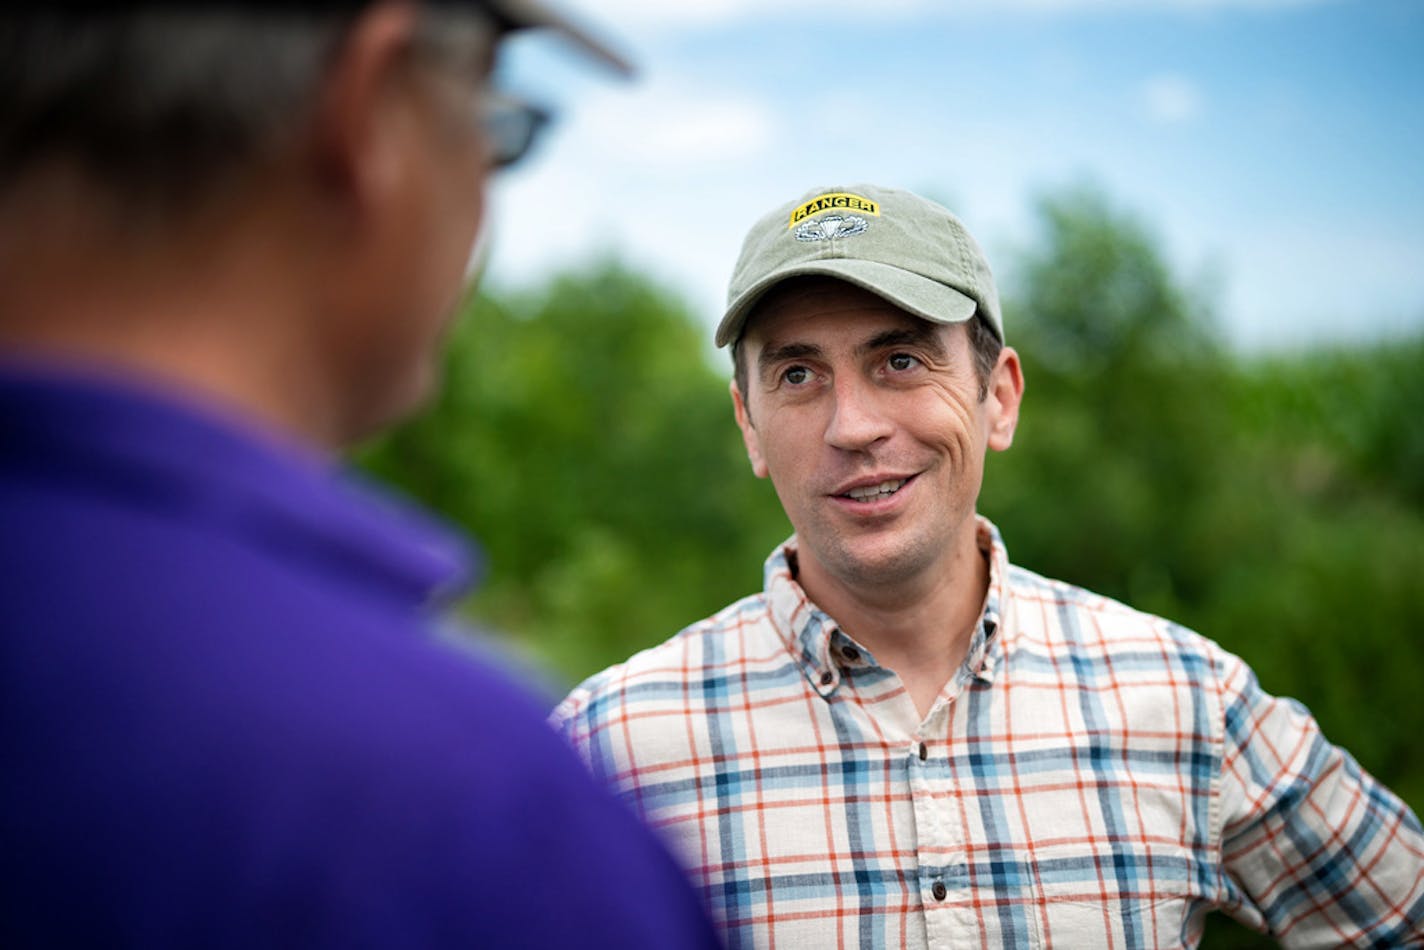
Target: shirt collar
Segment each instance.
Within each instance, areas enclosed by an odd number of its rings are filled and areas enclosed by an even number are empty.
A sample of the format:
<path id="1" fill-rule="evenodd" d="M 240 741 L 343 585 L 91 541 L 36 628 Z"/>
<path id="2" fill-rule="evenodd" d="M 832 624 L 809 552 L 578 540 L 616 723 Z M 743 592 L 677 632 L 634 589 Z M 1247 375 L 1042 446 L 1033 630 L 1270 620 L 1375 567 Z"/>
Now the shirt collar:
<path id="1" fill-rule="evenodd" d="M 445 601 L 467 587 L 475 575 L 475 556 L 454 533 L 407 503 L 370 486 L 327 457 L 217 410 L 142 382 L 56 368 L 0 363 L 0 441 L 8 471 L 29 470 L 35 477 L 63 481 L 72 489 L 221 530 L 282 560 L 299 561 L 322 572 L 381 589 L 404 602 L 422 606 Z"/>
<path id="2" fill-rule="evenodd" d="M 764 588 L 773 626 L 814 688 L 826 696 L 833 691 L 839 674 L 831 655 L 831 641 L 838 628 L 832 619 L 811 602 L 796 578 L 797 539 L 794 535 L 771 553 L 764 565 Z"/>
<path id="3" fill-rule="evenodd" d="M 771 552 L 764 565 L 764 592 L 773 626 L 813 687 L 827 697 L 838 687 L 841 673 L 834 656 L 850 642 L 833 619 L 810 600 L 796 578 L 797 539 L 794 535 Z M 992 683 L 997 658 L 1013 625 L 1009 615 L 1013 608 L 1007 582 L 1009 563 L 1007 552 L 997 527 L 982 515 L 976 519 L 976 537 L 980 550 L 988 554 L 990 578 L 983 607 L 964 662 L 956 678 L 955 692 L 972 678 Z"/>
<path id="4" fill-rule="evenodd" d="M 976 638 L 983 636 L 983 644 L 972 644 L 965 666 L 972 670 L 972 675 L 985 682 L 992 682 L 997 658 L 1003 655 L 1016 624 L 1013 618 L 1015 608 L 1008 579 L 1010 564 L 1007 551 L 998 528 L 986 518 L 978 516 L 976 527 L 976 535 L 980 549 L 988 554 L 990 577 Z M 981 650 L 976 657 L 975 646 Z"/>

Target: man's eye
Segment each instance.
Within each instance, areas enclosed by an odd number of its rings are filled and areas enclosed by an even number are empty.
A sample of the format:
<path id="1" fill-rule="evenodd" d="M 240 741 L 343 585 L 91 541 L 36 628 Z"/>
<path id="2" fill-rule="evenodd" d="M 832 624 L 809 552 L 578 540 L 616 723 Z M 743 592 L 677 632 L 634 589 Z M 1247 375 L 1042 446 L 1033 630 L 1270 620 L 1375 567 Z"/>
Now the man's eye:
<path id="1" fill-rule="evenodd" d="M 919 365 L 920 361 L 915 357 L 908 354 L 898 353 L 890 356 L 887 363 L 890 368 L 895 371 L 905 371 L 913 368 Z"/>
<path id="2" fill-rule="evenodd" d="M 810 381 L 811 375 L 810 370 L 804 367 L 799 366 L 795 366 L 788 369 L 784 372 L 782 377 L 785 382 L 796 387 Z"/>

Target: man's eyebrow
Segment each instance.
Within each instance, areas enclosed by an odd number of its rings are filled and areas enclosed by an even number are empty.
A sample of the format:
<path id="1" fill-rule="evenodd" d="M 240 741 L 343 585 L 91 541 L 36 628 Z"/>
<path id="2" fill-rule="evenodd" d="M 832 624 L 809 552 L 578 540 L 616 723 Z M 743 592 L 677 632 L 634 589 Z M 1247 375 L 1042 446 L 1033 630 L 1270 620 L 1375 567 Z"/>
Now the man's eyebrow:
<path id="1" fill-rule="evenodd" d="M 878 334 L 858 346 L 857 350 L 863 354 L 898 346 L 917 345 L 929 349 L 935 356 L 943 357 L 947 352 L 937 331 L 937 327 L 927 323 L 921 323 L 912 328 L 906 327 L 891 329 Z"/>
<path id="2" fill-rule="evenodd" d="M 806 343 L 795 343 L 777 344 L 773 343 L 762 349 L 758 356 L 757 363 L 759 376 L 764 377 L 770 366 L 776 363 L 789 360 L 820 357 L 823 352 L 820 346 Z"/>

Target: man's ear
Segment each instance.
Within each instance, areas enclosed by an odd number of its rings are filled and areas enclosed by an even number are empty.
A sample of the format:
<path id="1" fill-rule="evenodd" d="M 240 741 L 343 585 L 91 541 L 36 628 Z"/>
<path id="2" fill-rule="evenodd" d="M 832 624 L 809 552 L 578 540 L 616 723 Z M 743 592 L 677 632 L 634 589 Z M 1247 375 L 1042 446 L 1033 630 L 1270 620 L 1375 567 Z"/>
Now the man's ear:
<path id="1" fill-rule="evenodd" d="M 733 402 L 736 421 L 741 431 L 748 457 L 754 474 L 759 478 L 768 478 L 768 470 L 760 449 L 759 437 L 752 423 L 741 392 L 734 379 L 729 384 L 729 390 Z"/>
<path id="2" fill-rule="evenodd" d="M 399 95 L 409 80 L 408 59 L 418 14 L 415 4 L 379 1 L 366 7 L 355 19 L 328 66 L 314 110 L 310 146 L 313 168 L 323 190 L 358 214 L 363 214 L 393 186 L 403 171 L 403 150 L 407 145 L 406 136 L 400 134 L 399 123 L 405 121 Z"/>
<path id="3" fill-rule="evenodd" d="M 1018 419 L 1024 388 L 1022 369 L 1017 353 L 1012 347 L 1004 347 L 991 374 L 986 398 L 989 424 L 988 446 L 997 451 L 1004 451 L 1011 446 Z"/>

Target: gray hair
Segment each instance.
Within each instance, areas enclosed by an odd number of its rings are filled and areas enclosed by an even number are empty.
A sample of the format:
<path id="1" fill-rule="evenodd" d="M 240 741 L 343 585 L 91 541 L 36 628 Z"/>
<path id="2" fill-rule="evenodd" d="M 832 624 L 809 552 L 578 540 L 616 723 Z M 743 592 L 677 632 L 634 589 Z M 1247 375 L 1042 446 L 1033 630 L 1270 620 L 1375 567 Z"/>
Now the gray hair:
<path id="1" fill-rule="evenodd" d="M 0 196 L 41 166 L 62 162 L 115 198 L 126 212 L 153 215 L 176 211 L 236 174 L 279 152 L 308 116 L 323 73 L 353 20 L 354 12 L 254 11 L 219 7 L 192 10 L 149 10 L 88 16 L 38 12 L 0 16 Z M 464 57 L 485 56 L 493 32 L 479 8 L 449 9 L 424 7 L 416 45 L 421 52 L 449 58 L 464 44 Z"/>

